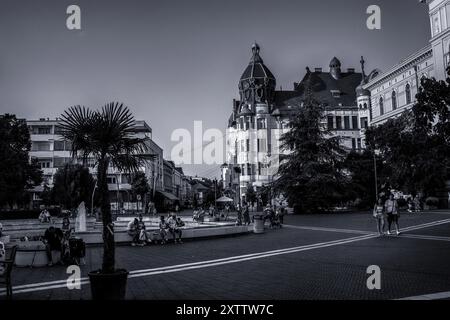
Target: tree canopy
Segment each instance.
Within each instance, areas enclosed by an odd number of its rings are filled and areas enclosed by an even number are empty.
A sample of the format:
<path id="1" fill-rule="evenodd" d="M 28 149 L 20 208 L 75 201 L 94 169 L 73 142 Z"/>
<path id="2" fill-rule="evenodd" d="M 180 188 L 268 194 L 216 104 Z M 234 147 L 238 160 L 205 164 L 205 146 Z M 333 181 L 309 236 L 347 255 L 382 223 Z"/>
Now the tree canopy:
<path id="1" fill-rule="evenodd" d="M 450 157 L 450 124 L 449 120 L 450 114 L 448 107 L 450 103 L 450 77 L 445 81 L 439 81 L 433 79 L 422 79 L 418 94 L 416 96 L 416 102 L 411 110 L 403 112 L 398 118 L 394 118 L 378 126 L 369 128 L 366 133 L 367 141 L 370 149 L 379 151 L 383 164 L 383 169 L 380 173 L 380 180 L 394 189 L 400 189 L 412 193 L 420 192 L 425 195 L 434 195 L 445 187 L 445 182 L 449 179 Z"/>
<path id="2" fill-rule="evenodd" d="M 291 122 L 293 128 L 281 137 L 281 149 L 289 152 L 288 154 L 280 158 L 280 165 L 277 179 L 274 183 L 275 190 L 284 194 L 291 205 L 295 205 L 303 212 L 317 212 L 326 211 L 337 205 L 343 200 L 348 179 L 343 172 L 343 167 L 345 156 L 345 150 L 340 146 L 338 137 L 334 136 L 323 126 L 324 108 L 315 99 L 309 86 L 305 90 L 303 105 L 298 107 L 298 112 Z"/>
<path id="3" fill-rule="evenodd" d="M 42 173 L 36 159 L 29 159 L 29 153 L 31 146 L 30 136 L 26 122 L 23 120 L 17 119 L 15 115 L 6 114 L 0 116 L 0 187 L 0 206 L 22 204 L 29 200 L 27 196 L 29 194 L 27 190 L 42 183 Z"/>

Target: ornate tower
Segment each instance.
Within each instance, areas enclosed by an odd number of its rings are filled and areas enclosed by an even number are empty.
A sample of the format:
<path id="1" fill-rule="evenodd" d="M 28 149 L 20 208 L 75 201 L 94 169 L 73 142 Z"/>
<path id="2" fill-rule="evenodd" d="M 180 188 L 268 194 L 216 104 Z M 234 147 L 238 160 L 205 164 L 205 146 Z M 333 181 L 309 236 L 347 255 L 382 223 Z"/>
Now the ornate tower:
<path id="1" fill-rule="evenodd" d="M 252 47 L 252 56 L 249 64 L 242 75 L 239 82 L 240 103 L 240 112 L 244 111 L 254 113 L 262 113 L 260 112 L 268 113 L 273 100 L 276 83 L 275 78 L 269 69 L 265 65 L 259 53 L 260 49 L 259 45 L 255 43 Z"/>
<path id="2" fill-rule="evenodd" d="M 336 80 L 341 78 L 341 62 L 335 56 L 330 62 L 329 66 L 330 68 L 330 73 L 335 80 L 336 78 Z"/>

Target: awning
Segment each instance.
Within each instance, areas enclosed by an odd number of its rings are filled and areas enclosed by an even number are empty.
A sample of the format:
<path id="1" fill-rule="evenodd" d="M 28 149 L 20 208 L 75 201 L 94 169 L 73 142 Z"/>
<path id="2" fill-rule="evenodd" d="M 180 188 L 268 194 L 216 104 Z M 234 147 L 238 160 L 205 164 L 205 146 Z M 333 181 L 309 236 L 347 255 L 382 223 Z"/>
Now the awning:
<path id="1" fill-rule="evenodd" d="M 223 196 L 219 198 L 215 201 L 218 202 L 234 202 L 234 200 L 228 197 L 224 196 Z"/>
<path id="2" fill-rule="evenodd" d="M 170 200 L 175 201 L 179 200 L 176 196 L 170 193 L 162 191 L 156 191 L 161 194 L 165 197 Z"/>

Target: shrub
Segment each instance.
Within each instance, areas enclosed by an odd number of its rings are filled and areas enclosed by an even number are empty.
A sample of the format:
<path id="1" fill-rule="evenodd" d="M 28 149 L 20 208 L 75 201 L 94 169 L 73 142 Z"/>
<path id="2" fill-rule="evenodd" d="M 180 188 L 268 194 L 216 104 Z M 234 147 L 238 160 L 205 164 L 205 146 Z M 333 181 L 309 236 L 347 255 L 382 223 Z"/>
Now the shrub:
<path id="1" fill-rule="evenodd" d="M 435 197 L 427 197 L 425 201 L 426 205 L 430 206 L 437 207 L 439 203 L 439 199 Z"/>

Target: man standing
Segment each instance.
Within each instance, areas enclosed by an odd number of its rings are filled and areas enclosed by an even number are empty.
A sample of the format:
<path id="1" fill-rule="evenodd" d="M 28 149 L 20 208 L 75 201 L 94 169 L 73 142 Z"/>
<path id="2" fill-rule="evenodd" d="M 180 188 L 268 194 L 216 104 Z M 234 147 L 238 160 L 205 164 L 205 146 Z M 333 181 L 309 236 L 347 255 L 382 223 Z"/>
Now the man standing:
<path id="1" fill-rule="evenodd" d="M 387 234 L 390 235 L 391 233 L 391 226 L 393 222 L 394 222 L 396 230 L 396 234 L 399 235 L 400 234 L 399 227 L 398 218 L 399 220 L 398 204 L 397 200 L 394 199 L 394 195 L 390 194 L 389 198 L 385 203 L 385 211 L 387 215 L 388 225 L 388 229 Z"/>

